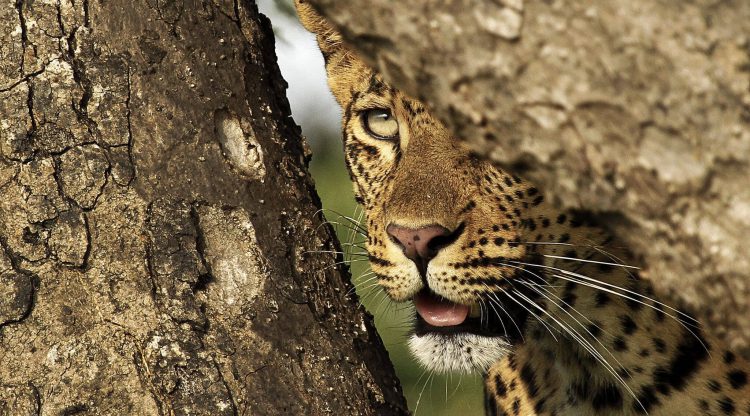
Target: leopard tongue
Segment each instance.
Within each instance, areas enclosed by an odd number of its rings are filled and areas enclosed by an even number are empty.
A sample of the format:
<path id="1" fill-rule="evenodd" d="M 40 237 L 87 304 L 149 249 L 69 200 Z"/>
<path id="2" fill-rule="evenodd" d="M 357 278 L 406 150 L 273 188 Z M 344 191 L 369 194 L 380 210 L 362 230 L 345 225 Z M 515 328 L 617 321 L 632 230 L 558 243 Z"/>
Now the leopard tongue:
<path id="1" fill-rule="evenodd" d="M 459 304 L 446 300 L 425 292 L 421 292 L 414 297 L 414 302 L 416 309 L 419 314 L 429 325 L 442 327 L 459 325 L 464 322 L 468 315 L 470 307 L 466 305 Z"/>

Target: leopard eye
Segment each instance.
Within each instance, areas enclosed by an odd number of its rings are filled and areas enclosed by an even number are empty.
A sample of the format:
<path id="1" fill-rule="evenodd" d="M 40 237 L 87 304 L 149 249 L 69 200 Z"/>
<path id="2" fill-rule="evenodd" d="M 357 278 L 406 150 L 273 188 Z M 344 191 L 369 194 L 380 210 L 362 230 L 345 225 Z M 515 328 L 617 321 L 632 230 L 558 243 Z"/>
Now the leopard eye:
<path id="1" fill-rule="evenodd" d="M 397 121 L 388 109 L 379 108 L 367 110 L 362 114 L 362 119 L 364 127 L 367 133 L 376 138 L 380 139 L 389 140 L 397 138 L 399 133 L 399 126 Z"/>

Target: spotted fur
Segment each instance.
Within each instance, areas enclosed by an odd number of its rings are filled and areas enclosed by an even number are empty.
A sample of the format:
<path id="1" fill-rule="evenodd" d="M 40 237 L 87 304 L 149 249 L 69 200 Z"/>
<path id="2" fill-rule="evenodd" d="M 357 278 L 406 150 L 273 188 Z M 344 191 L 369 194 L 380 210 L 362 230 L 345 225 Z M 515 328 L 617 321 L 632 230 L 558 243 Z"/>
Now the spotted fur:
<path id="1" fill-rule="evenodd" d="M 487 334 L 414 334 L 408 343 L 418 360 L 434 371 L 478 371 L 485 374 L 486 408 L 489 415 L 750 415 L 749 364 L 704 333 L 692 317 L 655 299 L 649 282 L 639 279 L 636 269 L 621 263 L 631 261 L 623 250 L 582 212 L 560 212 L 546 202 L 540 191 L 521 178 L 474 157 L 421 103 L 389 85 L 343 44 L 339 35 L 304 0 L 295 1 L 303 24 L 316 35 L 325 59 L 331 89 L 342 108 L 345 157 L 357 198 L 366 211 L 367 243 L 371 267 L 384 291 L 395 301 L 407 301 L 425 289 L 456 303 L 480 306 Z M 414 228 L 437 224 L 449 230 L 461 230 L 460 234 L 421 271 L 387 233 L 389 223 Z M 388 109 L 399 124 L 398 140 L 382 140 L 367 133 L 362 116 L 369 109 Z"/>

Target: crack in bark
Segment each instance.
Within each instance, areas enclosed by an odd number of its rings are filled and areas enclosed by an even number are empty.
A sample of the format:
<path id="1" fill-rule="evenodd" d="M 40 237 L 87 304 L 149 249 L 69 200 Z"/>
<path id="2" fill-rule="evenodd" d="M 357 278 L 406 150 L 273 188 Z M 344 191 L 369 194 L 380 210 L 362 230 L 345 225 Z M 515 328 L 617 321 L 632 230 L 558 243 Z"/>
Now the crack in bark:
<path id="1" fill-rule="evenodd" d="M 30 118 L 31 124 L 31 129 L 27 133 L 27 139 L 29 139 L 32 134 L 36 131 L 37 127 L 36 120 L 34 114 L 33 100 L 34 96 L 34 89 L 32 81 L 27 81 L 27 103 L 28 113 Z"/>
<path id="2" fill-rule="evenodd" d="M 21 53 L 20 72 L 22 75 L 25 71 L 25 52 L 28 40 L 27 30 L 25 17 L 23 13 L 23 0 L 16 0 L 15 5 L 18 14 L 21 30 Z"/>
<path id="3" fill-rule="evenodd" d="M 40 416 L 42 413 L 42 408 L 43 402 L 38 388 L 31 382 L 28 383 L 28 384 L 32 391 L 36 407 L 36 416 Z"/>
<path id="4" fill-rule="evenodd" d="M 129 187 L 132 182 L 137 178 L 137 172 L 136 165 L 134 162 L 132 151 L 133 151 L 133 137 L 131 117 L 132 113 L 131 105 L 132 91 L 132 85 L 130 67 L 128 64 L 126 77 L 127 93 L 125 102 L 126 114 L 126 120 L 128 136 L 127 147 L 127 153 L 129 162 L 132 168 L 133 175 L 125 185 Z M 86 5 L 87 1 L 85 1 Z"/>
<path id="5" fill-rule="evenodd" d="M 78 103 L 72 105 L 72 109 L 76 113 L 78 120 L 86 125 L 89 132 L 98 140 L 100 136 L 97 123 L 88 116 L 88 104 L 93 94 L 93 89 L 91 80 L 87 76 L 85 63 L 76 56 L 77 38 L 77 33 L 80 27 L 76 26 L 72 27 L 69 33 L 65 27 L 62 18 L 61 0 L 58 0 L 56 4 L 57 16 L 58 25 L 67 45 L 67 50 L 62 50 L 63 55 L 67 62 L 71 65 L 73 72 L 73 78 L 76 84 L 82 88 L 83 93 Z"/>
<path id="6" fill-rule="evenodd" d="M 83 223 L 85 232 L 86 242 L 86 247 L 81 261 L 81 265 L 74 268 L 76 269 L 85 272 L 89 269 L 89 261 L 90 255 L 92 251 L 92 239 L 90 227 L 87 213 L 84 210 L 81 214 L 83 219 Z"/>
<path id="7" fill-rule="evenodd" d="M 82 4 L 84 15 L 84 27 L 89 28 L 90 28 L 89 4 L 88 0 L 83 0 Z"/>
<path id="8" fill-rule="evenodd" d="M 12 90 L 19 85 L 29 81 L 42 74 L 45 72 L 48 65 L 60 59 L 60 56 L 57 56 L 49 61 L 44 63 L 40 69 L 24 75 L 19 79 L 13 82 L 7 86 L 0 88 L 0 93 L 7 92 Z"/>
<path id="9" fill-rule="evenodd" d="M 199 273 L 197 282 L 193 286 L 193 292 L 194 294 L 200 291 L 204 291 L 210 283 L 214 282 L 215 278 L 212 272 L 210 263 L 207 261 L 205 253 L 206 247 L 206 241 L 200 223 L 200 213 L 198 212 L 198 208 L 202 203 L 194 200 L 191 204 L 190 214 L 196 234 L 196 252 L 201 263 L 204 271 L 203 273 Z"/>
<path id="10" fill-rule="evenodd" d="M 5 236 L 0 235 L 0 249 L 9 260 L 12 271 L 29 279 L 29 284 L 30 292 L 28 296 L 28 302 L 24 310 L 18 318 L 0 322 L 0 336 L 2 333 L 2 328 L 9 325 L 20 323 L 30 316 L 36 303 L 36 299 L 37 289 L 39 285 L 39 279 L 37 275 L 32 272 L 21 267 L 22 260 L 26 260 L 20 254 L 13 252 L 9 245 Z"/>

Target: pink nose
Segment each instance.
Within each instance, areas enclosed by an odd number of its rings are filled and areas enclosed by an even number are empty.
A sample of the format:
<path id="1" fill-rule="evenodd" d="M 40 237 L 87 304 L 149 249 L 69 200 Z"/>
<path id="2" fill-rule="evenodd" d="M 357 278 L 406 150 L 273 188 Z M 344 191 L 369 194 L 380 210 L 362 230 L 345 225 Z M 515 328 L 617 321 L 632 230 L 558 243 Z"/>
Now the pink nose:
<path id="1" fill-rule="evenodd" d="M 437 225 L 431 225 L 419 228 L 410 228 L 404 227 L 394 224 L 388 224 L 386 231 L 393 241 L 401 247 L 405 255 L 419 266 L 426 267 L 427 262 L 436 256 L 439 250 L 453 243 L 458 237 L 463 227 L 459 227 L 453 232 L 443 226 Z"/>

